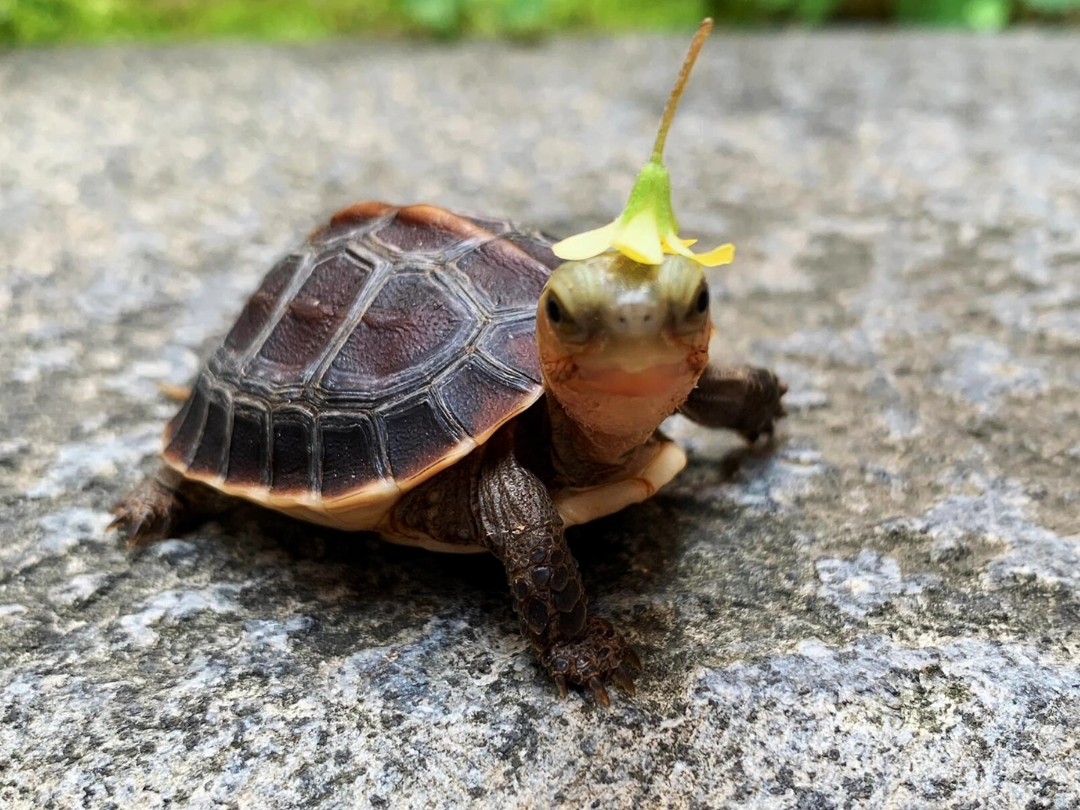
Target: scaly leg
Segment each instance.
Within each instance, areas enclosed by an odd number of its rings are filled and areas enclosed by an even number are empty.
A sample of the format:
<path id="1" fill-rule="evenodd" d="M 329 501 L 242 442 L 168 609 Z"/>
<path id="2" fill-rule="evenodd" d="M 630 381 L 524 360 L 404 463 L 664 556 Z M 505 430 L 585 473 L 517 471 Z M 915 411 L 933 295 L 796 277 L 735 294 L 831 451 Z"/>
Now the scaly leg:
<path id="1" fill-rule="evenodd" d="M 112 508 L 114 518 L 108 528 L 119 530 L 127 535 L 129 548 L 137 548 L 172 536 L 179 530 L 220 509 L 223 497 L 204 485 L 186 479 L 173 469 L 164 466 L 147 478 Z"/>
<path id="2" fill-rule="evenodd" d="M 602 705 L 611 704 L 604 684 L 613 682 L 632 695 L 634 677 L 642 668 L 635 652 L 607 620 L 588 615 L 587 602 L 577 565 L 565 541 L 562 522 L 545 486 L 514 457 L 511 431 L 505 429 L 469 457 L 404 497 L 390 518 L 392 530 L 426 534 L 445 542 L 483 545 L 505 564 L 512 597 L 523 631 L 564 696 L 569 684 L 589 687 Z"/>
<path id="3" fill-rule="evenodd" d="M 776 420 L 786 415 L 781 400 L 788 387 L 770 370 L 747 366 L 719 367 L 710 364 L 679 411 L 692 420 L 708 427 L 736 430 L 752 443 L 762 434 L 769 435 L 773 433 Z"/>

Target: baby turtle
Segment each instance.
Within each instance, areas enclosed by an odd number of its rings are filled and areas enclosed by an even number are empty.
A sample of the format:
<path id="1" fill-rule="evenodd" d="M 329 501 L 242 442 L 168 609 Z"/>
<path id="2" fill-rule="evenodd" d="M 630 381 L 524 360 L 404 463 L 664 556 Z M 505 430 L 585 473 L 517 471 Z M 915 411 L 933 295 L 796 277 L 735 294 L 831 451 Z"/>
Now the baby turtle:
<path id="1" fill-rule="evenodd" d="M 564 695 L 568 685 L 587 686 L 604 705 L 609 681 L 632 693 L 639 657 L 607 620 L 589 613 L 581 577 L 564 535 L 565 528 L 601 517 L 652 496 L 686 465 L 685 453 L 657 430 L 675 410 L 706 426 L 736 430 L 751 442 L 773 430 L 785 388 L 770 371 L 746 367 L 724 368 L 709 363 L 710 297 L 701 265 L 683 255 L 666 255 L 659 264 L 642 263 L 612 251 L 565 263 L 552 252 L 552 240 L 500 220 L 459 215 L 431 206 L 394 207 L 373 201 L 345 209 L 271 269 L 200 374 L 187 400 L 165 430 L 164 467 L 116 507 L 116 522 L 136 545 L 169 536 L 223 492 L 334 529 L 374 531 L 395 542 L 452 552 L 492 552 L 504 565 L 524 634 Z"/>

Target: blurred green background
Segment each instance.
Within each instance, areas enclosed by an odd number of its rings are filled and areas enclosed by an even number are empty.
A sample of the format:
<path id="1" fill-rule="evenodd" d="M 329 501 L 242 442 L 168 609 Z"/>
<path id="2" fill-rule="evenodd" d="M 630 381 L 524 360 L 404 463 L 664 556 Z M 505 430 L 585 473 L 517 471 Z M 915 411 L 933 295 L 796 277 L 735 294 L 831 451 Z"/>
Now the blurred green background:
<path id="1" fill-rule="evenodd" d="M 995 30 L 1021 22 L 1076 25 L 1080 20 L 1080 0 L 0 0 L 0 46 L 133 40 L 152 41 L 222 37 L 268 40 L 307 40 L 333 36 L 459 37 L 464 36 L 536 38 L 557 32 L 611 32 L 637 30 L 687 30 L 706 16 L 713 16 L 720 26 L 819 25 L 834 23 L 862 23 L 961 27 L 978 30 Z"/>

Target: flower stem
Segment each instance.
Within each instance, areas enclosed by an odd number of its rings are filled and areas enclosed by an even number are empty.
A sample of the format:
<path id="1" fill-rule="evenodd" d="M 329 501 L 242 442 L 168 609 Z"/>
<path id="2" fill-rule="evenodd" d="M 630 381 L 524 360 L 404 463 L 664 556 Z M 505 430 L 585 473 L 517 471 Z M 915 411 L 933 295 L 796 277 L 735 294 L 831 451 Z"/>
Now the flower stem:
<path id="1" fill-rule="evenodd" d="M 680 100 L 693 67 L 700 52 L 713 27 L 712 18 L 705 18 L 701 24 L 691 44 L 685 57 L 673 90 L 668 100 L 661 122 L 650 161 L 662 163 L 662 156 L 667 136 Z"/>

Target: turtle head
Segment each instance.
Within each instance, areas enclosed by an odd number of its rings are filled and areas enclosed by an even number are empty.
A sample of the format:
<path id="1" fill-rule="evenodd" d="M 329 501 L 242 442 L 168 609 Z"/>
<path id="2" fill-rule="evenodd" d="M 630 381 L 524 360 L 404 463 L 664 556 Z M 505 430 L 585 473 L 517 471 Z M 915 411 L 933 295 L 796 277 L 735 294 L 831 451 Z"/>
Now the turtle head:
<path id="1" fill-rule="evenodd" d="M 589 259 L 565 262 L 553 272 L 540 298 L 537 315 L 537 332 L 540 356 L 548 392 L 587 434 L 625 438 L 632 443 L 643 441 L 686 400 L 706 365 L 711 326 L 708 288 L 701 265 L 680 255 L 667 255 L 659 265 L 642 264 L 613 251 Z"/>

